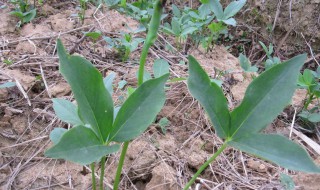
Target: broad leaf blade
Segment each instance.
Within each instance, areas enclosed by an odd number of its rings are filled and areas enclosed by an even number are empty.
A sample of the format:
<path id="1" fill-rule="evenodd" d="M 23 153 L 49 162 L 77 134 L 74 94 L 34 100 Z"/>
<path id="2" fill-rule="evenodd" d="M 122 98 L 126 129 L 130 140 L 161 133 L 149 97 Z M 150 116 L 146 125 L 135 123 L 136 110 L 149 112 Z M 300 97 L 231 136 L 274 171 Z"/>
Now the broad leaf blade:
<path id="1" fill-rule="evenodd" d="M 193 97 L 197 99 L 204 108 L 208 114 L 212 123 L 213 123 L 215 129 L 216 129 L 217 133 L 220 138 L 224 138 L 228 136 L 229 132 L 230 115 L 229 112 L 226 99 L 220 87 L 216 84 L 210 81 L 210 79 L 205 71 L 201 67 L 197 61 L 191 56 L 189 56 L 189 70 L 188 87 Z"/>
<path id="2" fill-rule="evenodd" d="M 64 77 L 70 85 L 78 104 L 80 114 L 85 123 L 89 123 L 94 131 L 100 139 L 105 140 L 110 132 L 112 126 L 113 120 L 113 103 L 112 99 L 110 95 L 105 88 L 101 74 L 99 72 L 90 62 L 83 58 L 78 56 L 69 56 L 66 52 L 60 40 L 58 40 L 57 48 L 60 61 L 60 71 Z"/>
<path id="3" fill-rule="evenodd" d="M 169 67 L 170 67 L 167 61 L 163 59 L 159 59 L 155 60 L 155 61 L 153 65 L 153 69 L 154 77 L 156 78 L 160 77 L 165 74 L 169 73 Z"/>
<path id="4" fill-rule="evenodd" d="M 54 128 L 52 132 L 51 132 L 49 136 L 50 140 L 54 143 L 54 145 L 58 144 L 58 143 L 65 132 L 69 131 L 68 130 L 63 128 Z"/>
<path id="5" fill-rule="evenodd" d="M 113 82 L 116 76 L 116 73 L 115 72 L 111 72 L 108 76 L 103 79 L 104 84 L 106 89 L 107 89 L 111 96 L 113 93 Z"/>
<path id="6" fill-rule="evenodd" d="M 247 0 L 241 0 L 237 1 L 234 1 L 232 2 L 225 8 L 224 13 L 224 19 L 230 19 L 228 18 L 232 17 L 241 10 L 241 8 L 245 5 L 246 1 Z"/>
<path id="7" fill-rule="evenodd" d="M 45 152 L 45 155 L 52 158 L 63 159 L 84 165 L 92 163 L 99 160 L 104 156 L 115 152 L 119 150 L 120 146 L 119 145 L 105 146 L 91 129 L 83 126 L 77 126 L 64 133 L 59 142 L 54 146 Z"/>
<path id="8" fill-rule="evenodd" d="M 210 0 L 209 5 L 210 8 L 212 12 L 213 12 L 217 19 L 222 19 L 224 18 L 224 14 L 222 6 L 220 2 L 218 1 L 220 0 Z"/>
<path id="9" fill-rule="evenodd" d="M 273 67 L 263 73 L 252 82 L 247 89 L 243 100 L 240 106 L 237 107 L 231 114 L 231 135 L 235 138 L 243 136 L 249 133 L 254 133 L 260 131 L 270 123 L 284 108 L 289 102 L 296 88 L 299 71 L 307 56 L 304 54 L 295 57 L 288 61 Z"/>
<path id="10" fill-rule="evenodd" d="M 301 147 L 293 142 L 282 136 L 278 135 L 256 134 L 251 134 L 253 135 L 243 137 L 243 138 L 233 140 L 233 141 L 229 142 L 230 145 L 240 150 L 257 156 L 262 158 L 273 162 L 279 165 L 288 169 L 301 171 L 315 173 L 320 173 L 320 168 L 315 165 L 310 157 L 306 151 Z"/>
<path id="11" fill-rule="evenodd" d="M 84 124 L 79 117 L 78 112 L 77 106 L 72 103 L 72 102 L 62 99 L 60 99 L 54 98 L 53 100 L 52 98 L 53 104 L 53 108 L 58 118 L 63 121 L 69 123 L 73 125 L 84 125 Z"/>
<path id="12" fill-rule="evenodd" d="M 113 130 L 111 133 L 110 140 L 119 142 L 123 142 L 131 140 L 141 134 L 153 121 L 156 116 L 163 106 L 165 101 L 165 96 L 164 85 L 168 78 L 169 74 L 166 74 L 159 78 L 149 80 L 145 82 L 136 90 L 132 93 L 122 106 L 119 111 L 116 118 L 113 126 Z"/>

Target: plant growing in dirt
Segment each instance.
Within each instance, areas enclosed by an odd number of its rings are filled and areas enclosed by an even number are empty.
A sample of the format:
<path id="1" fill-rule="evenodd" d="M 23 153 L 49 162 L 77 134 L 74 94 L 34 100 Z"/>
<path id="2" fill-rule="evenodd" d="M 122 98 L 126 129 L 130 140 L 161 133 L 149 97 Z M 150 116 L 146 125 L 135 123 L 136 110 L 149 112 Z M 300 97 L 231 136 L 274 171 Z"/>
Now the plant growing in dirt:
<path id="1" fill-rule="evenodd" d="M 120 147 L 119 143 L 125 142 L 122 151 L 119 162 L 114 184 L 114 189 L 117 190 L 119 185 L 121 173 L 129 141 L 135 138 L 143 132 L 152 122 L 164 104 L 165 100 L 164 85 L 168 78 L 169 74 L 167 73 L 159 77 L 143 82 L 144 68 L 149 48 L 153 44 L 156 39 L 163 7 L 166 1 L 157 0 L 154 6 L 155 11 L 151 21 L 149 31 L 146 38 L 141 56 L 138 80 L 139 87 L 133 92 L 123 104 L 119 110 L 114 108 L 113 101 L 110 94 L 112 87 L 112 82 L 113 74 L 104 81 L 98 70 L 88 61 L 81 57 L 68 55 L 63 46 L 60 40 L 58 40 L 57 48 L 60 61 L 60 71 L 66 80 L 70 85 L 78 106 L 66 100 L 58 99 L 53 100 L 55 112 L 60 119 L 74 126 L 70 129 L 56 128 L 51 132 L 50 137 L 54 145 L 44 153 L 45 155 L 52 158 L 60 158 L 84 165 L 90 164 L 92 171 L 92 181 L 93 189 L 96 189 L 94 170 L 95 165 L 94 162 L 99 161 L 101 165 L 100 186 L 100 190 L 104 189 L 103 183 L 106 155 L 116 152 Z"/>
<path id="2" fill-rule="evenodd" d="M 267 70 L 274 66 L 275 65 L 281 63 L 281 61 L 278 57 L 274 56 L 272 56 L 274 49 L 273 45 L 271 44 L 273 43 L 270 43 L 268 48 L 263 42 L 259 41 L 259 42 L 266 54 L 267 58 L 267 59 L 264 64 L 266 69 Z"/>
<path id="3" fill-rule="evenodd" d="M 30 4 L 29 4 L 27 0 L 11 0 L 10 3 L 14 4 L 16 8 L 15 9 L 14 11 L 10 12 L 10 14 L 19 18 L 21 20 L 17 23 L 17 27 L 19 27 L 22 25 L 31 21 L 35 18 L 36 14 L 36 9 Z"/>
<path id="4" fill-rule="evenodd" d="M 273 162 L 281 166 L 289 169 L 307 172 L 320 173 L 320 169 L 312 161 L 308 154 L 303 148 L 282 136 L 271 134 L 264 134 L 260 132 L 263 129 L 276 117 L 289 102 L 296 87 L 299 72 L 306 58 L 306 55 L 299 55 L 281 64 L 275 66 L 263 73 L 252 82 L 247 89 L 243 100 L 241 104 L 231 112 L 229 112 L 226 99 L 221 89 L 216 84 L 211 82 L 207 74 L 193 57 L 189 55 L 189 70 L 188 87 L 192 95 L 197 99 L 207 112 L 212 123 L 219 137 L 225 141 L 222 145 L 211 158 L 206 161 L 187 184 L 184 189 L 187 190 L 201 173 L 226 147 L 231 146 L 237 149 Z"/>
<path id="5" fill-rule="evenodd" d="M 318 68 L 316 72 L 308 69 L 305 69 L 303 73 L 299 75 L 298 84 L 299 87 L 307 90 L 307 93 L 304 104 L 304 107 L 302 111 L 299 115 L 302 118 L 310 122 L 315 123 L 320 122 L 320 115 L 319 111 L 320 104 L 319 106 L 320 90 L 320 68 Z M 319 105 L 316 105 L 311 108 L 309 108 L 310 104 L 315 100 L 317 100 L 318 104 Z"/>
<path id="6" fill-rule="evenodd" d="M 121 56 L 121 60 L 124 62 L 128 60 L 131 52 L 135 51 L 138 47 L 139 44 L 145 40 L 142 38 L 134 38 L 132 34 L 128 33 L 122 33 L 122 36 L 118 38 L 112 38 L 105 36 L 104 35 L 104 40 L 108 43 L 108 47 L 111 48 L 115 48 L 120 56 Z"/>

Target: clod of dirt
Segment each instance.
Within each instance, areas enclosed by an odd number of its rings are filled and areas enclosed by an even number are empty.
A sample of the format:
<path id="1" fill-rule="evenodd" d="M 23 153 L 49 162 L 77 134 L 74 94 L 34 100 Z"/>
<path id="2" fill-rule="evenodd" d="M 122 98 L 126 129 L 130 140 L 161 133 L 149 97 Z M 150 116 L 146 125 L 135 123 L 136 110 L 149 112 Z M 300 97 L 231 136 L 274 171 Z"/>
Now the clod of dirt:
<path id="1" fill-rule="evenodd" d="M 51 20 L 51 25 L 54 31 L 58 32 L 62 32 L 72 30 L 74 27 L 74 23 L 70 20 L 67 19 L 68 15 L 70 15 L 71 14 L 67 12 L 65 13 L 60 13 L 56 15 L 51 16 L 50 15 L 49 20 Z"/>
<path id="2" fill-rule="evenodd" d="M 27 74 L 23 73 L 19 70 L 12 70 L 4 69 L 3 71 L 8 75 L 16 80 L 18 80 L 21 84 L 24 89 L 24 90 L 28 90 L 32 85 L 33 87 L 33 85 L 36 80 L 36 78 Z"/>
<path id="3" fill-rule="evenodd" d="M 52 14 L 56 13 L 55 12 L 55 9 L 51 6 L 47 4 L 44 4 L 41 8 L 43 14 L 47 15 Z"/>
<path id="4" fill-rule="evenodd" d="M 36 54 L 37 50 L 37 48 L 35 44 L 31 44 L 33 43 L 29 41 L 23 41 L 19 43 L 16 47 L 16 52 L 19 54 Z"/>
<path id="5" fill-rule="evenodd" d="M 15 30 L 16 23 L 18 22 L 18 19 L 10 15 L 10 11 L 7 7 L 7 9 L 0 9 L 0 35 L 3 35 L 14 32 Z"/>
<path id="6" fill-rule="evenodd" d="M 175 176 L 176 176 L 176 172 L 174 169 L 164 162 L 161 163 L 161 164 L 156 167 L 152 170 L 152 176 L 151 181 L 147 184 L 146 189 L 147 190 L 151 189 L 154 190 L 177 190 L 182 188 L 178 186 Z"/>
<path id="7" fill-rule="evenodd" d="M 21 29 L 21 36 L 34 36 L 38 37 L 43 36 L 49 36 L 52 32 L 52 30 L 48 24 L 38 24 L 34 25 L 31 23 L 24 25 Z"/>
<path id="8" fill-rule="evenodd" d="M 297 89 L 294 94 L 293 98 L 292 99 L 292 105 L 296 107 L 298 107 L 296 106 L 302 107 L 304 103 L 305 98 L 306 100 L 307 90 L 305 89 Z"/>
<path id="9" fill-rule="evenodd" d="M 20 135 L 24 132 L 28 124 L 27 123 L 27 118 L 22 116 L 23 117 L 19 116 L 21 117 L 14 117 L 14 118 L 10 120 L 12 127 L 17 134 Z"/>
<path id="10" fill-rule="evenodd" d="M 146 180 L 149 176 L 150 172 L 151 174 L 152 166 L 157 163 L 156 162 L 157 157 L 156 156 L 155 151 L 150 144 L 142 140 L 136 140 L 130 144 L 128 149 L 127 156 L 128 159 L 125 162 L 126 167 L 124 168 L 129 168 L 128 176 L 131 178 L 135 179 L 139 178 L 139 180 Z"/>
<path id="11" fill-rule="evenodd" d="M 130 29 L 133 30 L 137 28 L 138 26 L 138 22 L 132 19 L 121 14 L 115 10 L 111 10 L 107 12 L 107 16 L 102 20 L 100 21 L 101 23 L 101 25 L 104 31 L 108 31 L 115 32 L 121 31 L 126 32 L 130 32 Z"/>
<path id="12" fill-rule="evenodd" d="M 157 139 L 159 144 L 159 147 L 163 150 L 165 150 L 169 152 L 174 153 L 177 147 L 177 143 L 176 142 L 175 137 L 167 133 L 166 135 L 162 136 L 160 136 L 162 137 Z"/>
<path id="13" fill-rule="evenodd" d="M 49 91 L 53 97 L 59 97 L 64 96 L 70 93 L 71 91 L 71 89 L 68 83 L 64 82 L 62 82 L 55 85 L 51 88 L 49 88 Z"/>
<path id="14" fill-rule="evenodd" d="M 1 89 L 0 90 L 0 101 L 7 99 L 7 98 L 9 94 L 8 95 L 8 90 L 5 88 Z"/>
<path id="15" fill-rule="evenodd" d="M 259 161 L 256 161 L 252 159 L 249 159 L 247 163 L 248 167 L 256 171 L 265 173 L 266 171 L 267 173 L 267 168 L 265 164 L 264 165 L 261 161 L 257 160 Z"/>

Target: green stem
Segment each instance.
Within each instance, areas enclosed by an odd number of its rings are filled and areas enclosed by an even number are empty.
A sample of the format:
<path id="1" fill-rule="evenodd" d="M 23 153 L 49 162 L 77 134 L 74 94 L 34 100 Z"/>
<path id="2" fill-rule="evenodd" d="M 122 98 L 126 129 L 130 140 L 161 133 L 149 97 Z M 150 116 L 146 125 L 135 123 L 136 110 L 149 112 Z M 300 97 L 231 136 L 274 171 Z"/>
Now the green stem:
<path id="1" fill-rule="evenodd" d="M 95 190 L 96 190 L 96 185 L 95 174 L 94 169 L 95 171 L 95 163 L 91 163 L 91 167 L 92 177 L 92 189 Z"/>
<path id="2" fill-rule="evenodd" d="M 206 169 L 209 164 L 215 160 L 217 156 L 221 154 L 221 153 L 227 146 L 228 141 L 225 141 L 224 143 L 217 151 L 212 157 L 203 164 L 192 178 L 186 185 L 183 190 L 188 190 L 195 181 L 200 174 Z"/>
<path id="3" fill-rule="evenodd" d="M 163 7 L 166 1 L 164 0 L 157 0 L 154 5 L 154 12 L 151 19 L 149 26 L 147 35 L 142 51 L 140 59 L 140 63 L 138 75 L 138 85 L 140 85 L 143 83 L 144 69 L 149 49 L 154 43 L 157 37 L 157 33 L 160 25 L 161 18 Z"/>
<path id="4" fill-rule="evenodd" d="M 121 0 L 120 6 L 124 8 L 126 7 L 126 0 Z"/>
<path id="5" fill-rule="evenodd" d="M 129 143 L 130 142 L 124 142 L 122 149 L 118 166 L 116 173 L 115 181 L 114 183 L 113 190 L 118 190 L 118 188 L 119 186 L 121 173 L 125 158 Z"/>
<path id="6" fill-rule="evenodd" d="M 309 97 L 304 106 L 304 109 L 307 109 L 309 105 L 312 101 L 314 97 L 314 94 L 308 93 Z"/>
<path id="7" fill-rule="evenodd" d="M 106 156 L 103 156 L 100 162 L 101 164 L 101 168 L 100 179 L 100 183 L 99 184 L 100 190 L 101 190 L 105 189 L 103 188 L 104 184 L 103 182 L 105 170 L 105 166 Z"/>
<path id="8" fill-rule="evenodd" d="M 143 83 L 144 69 L 149 49 L 153 44 L 157 38 L 157 34 L 160 24 L 163 6 L 165 5 L 166 0 L 157 0 L 154 5 L 154 12 L 152 17 L 150 23 L 148 31 L 144 45 L 142 51 L 140 59 L 140 62 L 138 74 L 138 86 L 139 86 Z M 129 142 L 124 142 L 117 170 L 114 184 L 113 188 L 114 190 L 118 190 L 120 179 L 122 169 L 124 161 L 129 144 Z"/>

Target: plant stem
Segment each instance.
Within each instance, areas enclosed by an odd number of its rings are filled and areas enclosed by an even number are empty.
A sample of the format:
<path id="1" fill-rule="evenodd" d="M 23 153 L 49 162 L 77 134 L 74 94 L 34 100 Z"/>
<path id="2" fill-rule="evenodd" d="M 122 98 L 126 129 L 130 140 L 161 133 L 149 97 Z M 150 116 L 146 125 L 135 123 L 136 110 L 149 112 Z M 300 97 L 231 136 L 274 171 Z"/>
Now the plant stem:
<path id="1" fill-rule="evenodd" d="M 140 62 L 138 74 L 138 86 L 139 86 L 143 83 L 144 69 L 145 64 L 149 49 L 153 44 L 157 38 L 157 34 L 160 24 L 163 6 L 165 5 L 166 0 L 157 0 L 154 5 L 154 12 L 151 19 L 149 26 L 148 31 L 144 45 L 142 51 L 140 59 Z M 117 170 L 114 184 L 113 188 L 114 190 L 118 190 L 120 179 L 122 169 L 126 153 L 128 148 L 129 142 L 124 142 Z"/>
<path id="2" fill-rule="evenodd" d="M 103 156 L 100 162 L 101 164 L 101 168 L 100 179 L 100 183 L 99 184 L 100 190 L 101 190 L 105 189 L 102 187 L 104 186 L 103 181 L 105 170 L 105 166 L 106 156 Z"/>
<path id="3" fill-rule="evenodd" d="M 121 0 L 121 2 L 120 6 L 124 8 L 126 7 L 126 0 Z"/>
<path id="4" fill-rule="evenodd" d="M 92 189 L 95 190 L 96 190 L 96 183 L 94 169 L 95 171 L 95 163 L 91 163 L 91 167 L 92 181 Z"/>
<path id="5" fill-rule="evenodd" d="M 154 43 L 157 37 L 157 33 L 160 25 L 161 18 L 163 7 L 166 1 L 164 0 L 157 0 L 154 5 L 154 12 L 151 19 L 149 26 L 147 35 L 142 51 L 140 59 L 140 63 L 138 77 L 138 85 L 140 85 L 143 83 L 144 69 L 145 64 L 149 49 Z"/>
<path id="6" fill-rule="evenodd" d="M 192 178 L 186 185 L 183 190 L 188 190 L 190 187 L 195 181 L 200 174 L 206 169 L 209 164 L 215 160 L 217 156 L 221 154 L 221 153 L 227 146 L 228 141 L 225 141 L 224 143 L 217 151 L 212 157 L 203 164 Z"/>
<path id="7" fill-rule="evenodd" d="M 115 181 L 114 183 L 113 190 L 118 190 L 118 188 L 119 186 L 121 173 L 125 158 L 126 153 L 128 148 L 129 142 L 124 142 L 122 149 L 118 166 L 116 173 Z"/>

